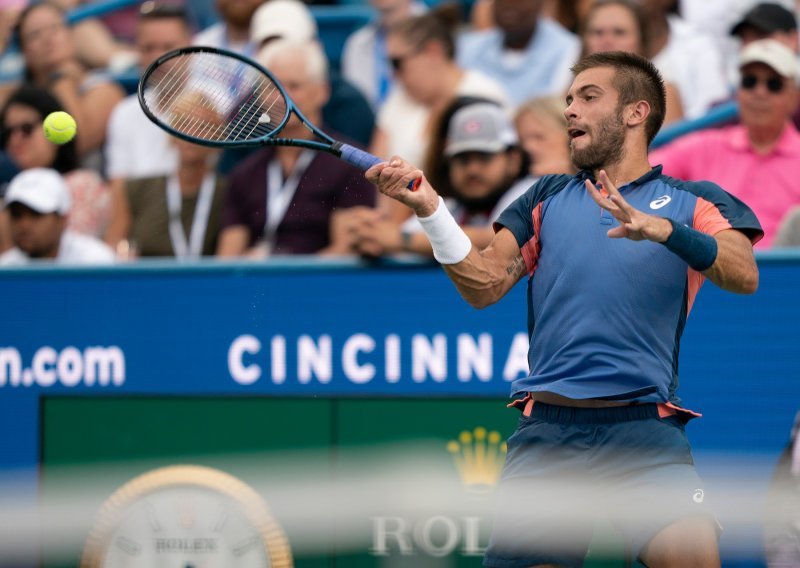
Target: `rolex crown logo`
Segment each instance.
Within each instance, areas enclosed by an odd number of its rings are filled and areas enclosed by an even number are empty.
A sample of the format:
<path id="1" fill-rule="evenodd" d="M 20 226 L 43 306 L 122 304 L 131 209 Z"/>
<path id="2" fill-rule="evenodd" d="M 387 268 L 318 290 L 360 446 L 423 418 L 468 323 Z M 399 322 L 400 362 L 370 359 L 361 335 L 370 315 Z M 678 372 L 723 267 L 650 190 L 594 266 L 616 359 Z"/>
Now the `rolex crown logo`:
<path id="1" fill-rule="evenodd" d="M 506 443 L 501 440 L 501 435 L 496 431 L 487 432 L 484 427 L 478 427 L 471 431 L 462 431 L 457 440 L 451 440 L 447 445 L 448 451 L 452 454 L 461 479 L 468 491 L 479 493 L 485 493 L 492 490 L 497 483 L 501 472 L 507 450 Z"/>

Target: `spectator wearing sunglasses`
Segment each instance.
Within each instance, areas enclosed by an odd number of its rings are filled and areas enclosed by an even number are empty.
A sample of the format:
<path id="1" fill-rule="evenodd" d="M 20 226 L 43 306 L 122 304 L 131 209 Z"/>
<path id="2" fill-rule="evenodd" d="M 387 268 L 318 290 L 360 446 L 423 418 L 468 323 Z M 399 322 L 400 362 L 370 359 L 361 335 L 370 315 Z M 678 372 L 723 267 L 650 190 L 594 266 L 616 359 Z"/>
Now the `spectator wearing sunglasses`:
<path id="1" fill-rule="evenodd" d="M 101 171 L 102 167 L 101 149 L 105 139 L 107 122 L 114 105 L 125 96 L 123 89 L 105 73 L 90 71 L 80 59 L 72 28 L 68 25 L 64 11 L 55 3 L 45 1 L 29 5 L 20 15 L 16 28 L 17 37 L 25 62 L 25 81 L 51 91 L 75 119 L 80 128 L 76 143 L 79 158 L 83 164 Z"/>
<path id="2" fill-rule="evenodd" d="M 411 0 L 369 0 L 376 13 L 375 19 L 367 25 L 352 33 L 345 42 L 342 54 L 342 72 L 345 78 L 359 89 L 376 109 L 384 102 L 390 91 L 393 81 L 393 76 L 386 52 L 386 35 L 389 27 L 406 18 L 425 13 L 427 9 L 424 3 Z"/>
<path id="3" fill-rule="evenodd" d="M 791 49 L 772 38 L 751 42 L 741 51 L 739 64 L 740 80 L 736 95 L 740 110 L 740 124 L 719 129 L 704 130 L 682 138 L 650 154 L 651 163 L 662 164 L 666 175 L 689 180 L 706 179 L 726 188 L 729 193 L 749 204 L 761 222 L 765 235 L 756 247 L 770 248 L 782 218 L 791 207 L 800 203 L 800 187 L 797 182 L 800 172 L 800 134 L 790 119 L 798 102 L 797 61 Z"/>
<path id="4" fill-rule="evenodd" d="M 792 11 L 777 3 L 766 2 L 757 4 L 748 10 L 730 29 L 730 36 L 739 40 L 738 49 L 742 49 L 754 41 L 766 39 L 773 39 L 787 46 L 797 55 L 800 51 L 800 36 L 798 36 L 798 29 L 796 16 Z M 734 86 L 739 79 L 738 69 L 735 68 L 736 58 L 732 57 L 728 74 Z M 795 124 L 800 127 L 800 114 L 795 114 Z"/>
<path id="5" fill-rule="evenodd" d="M 401 154 L 412 163 L 422 163 L 431 139 L 433 124 L 440 113 L 458 96 L 482 97 L 498 103 L 505 107 L 509 106 L 508 95 L 501 84 L 480 71 L 463 69 L 455 60 L 455 45 L 453 30 L 460 20 L 460 11 L 445 3 L 423 15 L 404 19 L 390 26 L 386 40 L 386 50 L 395 81 L 389 96 L 378 112 L 377 123 L 372 143 L 372 153 L 383 158 Z M 383 199 L 382 203 L 394 221 L 400 222 L 408 216 L 410 210 L 391 199 Z"/>
<path id="6" fill-rule="evenodd" d="M 72 205 L 68 219 L 68 228 L 79 233 L 100 236 L 105 230 L 110 213 L 110 196 L 107 184 L 96 171 L 78 166 L 77 139 L 62 145 L 56 145 L 46 139 L 42 127 L 42 122 L 47 115 L 64 108 L 58 99 L 46 90 L 32 85 L 23 85 L 13 92 L 0 111 L 0 141 L 2 149 L 10 158 L 18 169 L 23 171 L 35 168 L 51 168 L 62 174 L 69 189 Z M 7 226 L 7 218 L 0 212 L 0 226 Z"/>

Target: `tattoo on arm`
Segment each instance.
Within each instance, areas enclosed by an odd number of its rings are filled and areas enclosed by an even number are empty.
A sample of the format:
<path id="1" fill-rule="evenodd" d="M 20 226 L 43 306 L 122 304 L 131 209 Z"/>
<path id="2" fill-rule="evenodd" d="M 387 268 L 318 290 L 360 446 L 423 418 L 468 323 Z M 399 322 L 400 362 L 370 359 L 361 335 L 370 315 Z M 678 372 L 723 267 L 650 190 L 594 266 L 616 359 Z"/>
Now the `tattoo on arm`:
<path id="1" fill-rule="evenodd" d="M 510 265 L 506 269 L 507 274 L 514 277 L 519 277 L 525 272 L 526 268 L 523 256 L 521 254 L 514 258 L 514 259 Z"/>

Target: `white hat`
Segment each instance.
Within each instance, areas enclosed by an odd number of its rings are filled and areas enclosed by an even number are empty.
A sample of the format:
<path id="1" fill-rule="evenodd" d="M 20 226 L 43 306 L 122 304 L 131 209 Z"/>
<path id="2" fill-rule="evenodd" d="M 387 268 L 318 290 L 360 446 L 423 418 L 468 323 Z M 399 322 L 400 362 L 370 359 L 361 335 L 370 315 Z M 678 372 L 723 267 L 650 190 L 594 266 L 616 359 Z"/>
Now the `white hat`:
<path id="1" fill-rule="evenodd" d="M 269 0 L 259 6 L 252 16 L 250 28 L 250 38 L 252 42 L 258 45 L 270 38 L 306 41 L 313 39 L 317 36 L 317 27 L 315 19 L 307 6 L 299 0 Z"/>
<path id="2" fill-rule="evenodd" d="M 53 169 L 41 168 L 33 168 L 24 171 L 15 176 L 10 182 L 4 198 L 7 206 L 13 203 L 20 203 L 41 214 L 56 213 L 63 216 L 70 210 L 71 202 L 69 189 L 62 175 Z"/>
<path id="3" fill-rule="evenodd" d="M 796 78 L 798 71 L 798 62 L 794 53 L 790 48 L 775 40 L 771 39 L 762 39 L 747 44 L 742 50 L 740 54 L 739 68 L 752 63 L 762 63 L 767 65 L 783 77 L 790 78 Z"/>
<path id="4" fill-rule="evenodd" d="M 451 157 L 457 154 L 471 151 L 491 153 L 501 152 L 518 143 L 516 132 L 509 118 L 499 106 L 491 103 L 476 103 L 464 107 L 456 112 L 451 119 L 449 125 L 446 146 L 444 152 L 446 156 Z"/>

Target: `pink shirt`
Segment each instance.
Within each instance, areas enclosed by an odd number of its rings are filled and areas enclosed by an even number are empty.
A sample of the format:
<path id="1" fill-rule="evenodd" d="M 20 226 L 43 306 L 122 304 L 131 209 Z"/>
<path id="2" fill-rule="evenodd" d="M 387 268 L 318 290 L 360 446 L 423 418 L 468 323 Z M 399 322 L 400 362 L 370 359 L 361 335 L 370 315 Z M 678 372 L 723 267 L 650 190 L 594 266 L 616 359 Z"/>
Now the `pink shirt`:
<path id="1" fill-rule="evenodd" d="M 715 183 L 750 207 L 758 218 L 765 233 L 764 237 L 755 248 L 769 248 L 776 233 L 780 222 L 791 207 L 800 203 L 800 134 L 793 125 L 788 123 L 778 142 L 771 152 L 765 155 L 756 154 L 750 146 L 745 127 L 741 125 L 705 130 L 689 135 L 650 153 L 650 163 L 662 164 L 664 174 L 681 179 L 695 181 L 705 180 Z"/>

